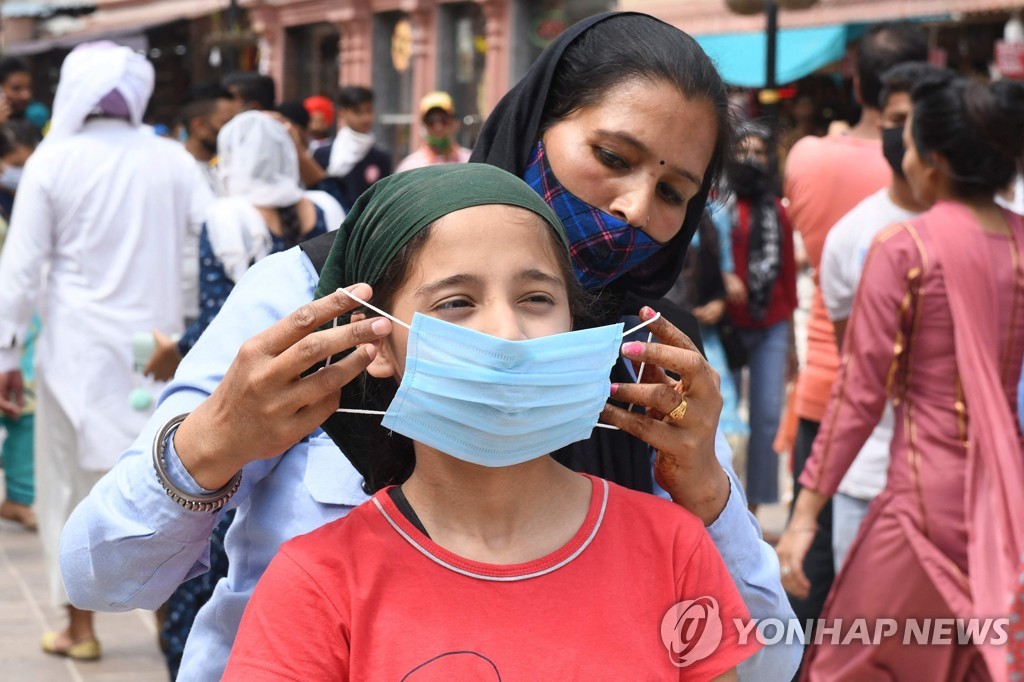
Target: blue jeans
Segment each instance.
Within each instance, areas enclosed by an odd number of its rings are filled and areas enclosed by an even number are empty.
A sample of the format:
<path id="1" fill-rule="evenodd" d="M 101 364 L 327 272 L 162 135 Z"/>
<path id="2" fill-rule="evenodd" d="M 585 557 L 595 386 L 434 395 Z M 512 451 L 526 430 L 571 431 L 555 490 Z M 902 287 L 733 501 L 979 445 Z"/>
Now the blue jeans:
<path id="1" fill-rule="evenodd" d="M 772 447 L 780 421 L 786 378 L 786 369 L 790 345 L 790 321 L 786 320 L 764 329 L 739 329 L 739 334 L 748 352 L 750 373 L 749 388 L 749 413 L 750 433 L 747 455 L 747 473 L 746 484 L 748 501 L 752 504 L 770 504 L 778 502 L 779 457 Z"/>
<path id="2" fill-rule="evenodd" d="M 832 528 L 832 543 L 834 568 L 837 575 L 868 511 L 871 501 L 858 498 L 837 492 L 833 497 L 832 504 L 833 523 Z"/>

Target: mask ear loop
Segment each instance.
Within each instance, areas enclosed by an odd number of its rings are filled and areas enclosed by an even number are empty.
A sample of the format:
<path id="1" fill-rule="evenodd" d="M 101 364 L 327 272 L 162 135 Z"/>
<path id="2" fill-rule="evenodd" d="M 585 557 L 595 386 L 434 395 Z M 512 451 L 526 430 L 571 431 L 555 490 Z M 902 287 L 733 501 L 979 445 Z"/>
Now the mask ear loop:
<path id="1" fill-rule="evenodd" d="M 341 293 L 382 316 L 410 330 L 411 326 L 368 302 L 356 296 L 347 290 L 342 288 L 338 288 L 337 292 Z M 338 324 L 337 316 L 332 323 L 332 329 L 336 328 Z M 329 366 L 331 362 L 330 355 L 325 362 L 325 367 Z M 376 411 L 372 414 L 378 414 Z"/>
<path id="2" fill-rule="evenodd" d="M 360 298 L 343 288 L 340 288 L 336 291 L 340 292 L 364 306 L 399 325 L 411 330 L 411 326 L 368 302 Z M 338 408 L 334 412 L 370 415 L 385 415 L 386 413 L 382 411 L 372 410 L 366 410 L 351 408 Z M 334 318 L 332 328 L 336 328 L 338 324 L 338 318 Z M 328 357 L 325 367 L 329 366 L 331 357 Z"/>
<path id="3" fill-rule="evenodd" d="M 649 325 L 661 318 L 661 313 L 657 312 L 654 317 L 624 332 L 621 336 L 624 338 Z M 597 423 L 595 427 L 613 430 L 620 430 L 619 427 L 609 424 Z M 637 376 L 636 383 L 640 383 L 642 378 L 646 363 L 642 362 L 638 371 Z M 653 333 L 649 331 L 647 343 L 651 342 L 653 338 Z M 634 404 L 630 403 L 626 411 L 632 411 Z"/>

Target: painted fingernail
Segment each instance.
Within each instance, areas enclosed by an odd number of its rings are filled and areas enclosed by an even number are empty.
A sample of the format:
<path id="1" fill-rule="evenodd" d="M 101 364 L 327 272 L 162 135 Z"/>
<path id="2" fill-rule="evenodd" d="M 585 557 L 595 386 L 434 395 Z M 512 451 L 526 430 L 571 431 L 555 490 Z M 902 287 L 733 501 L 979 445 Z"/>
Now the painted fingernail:
<path id="1" fill-rule="evenodd" d="M 657 314 L 651 307 L 645 306 L 640 310 L 640 316 L 641 320 L 645 321 L 649 320 Z"/>
<path id="2" fill-rule="evenodd" d="M 616 383 L 612 383 L 610 389 L 610 395 L 615 395 L 620 385 Z"/>
<path id="3" fill-rule="evenodd" d="M 636 342 L 631 342 L 622 345 L 622 354 L 629 356 L 636 356 L 642 353 L 643 349 L 643 344 Z"/>
<path id="4" fill-rule="evenodd" d="M 371 330 L 376 334 L 384 334 L 388 332 L 390 328 L 390 322 L 382 318 L 377 318 L 371 325 Z"/>

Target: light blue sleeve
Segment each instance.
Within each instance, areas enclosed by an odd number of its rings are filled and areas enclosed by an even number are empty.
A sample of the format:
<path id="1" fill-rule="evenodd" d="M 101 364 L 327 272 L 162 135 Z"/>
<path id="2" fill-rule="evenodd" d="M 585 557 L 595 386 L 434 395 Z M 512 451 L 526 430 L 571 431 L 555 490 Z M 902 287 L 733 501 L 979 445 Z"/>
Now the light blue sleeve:
<path id="1" fill-rule="evenodd" d="M 152 462 L 152 443 L 164 424 L 175 416 L 192 411 L 215 390 L 243 342 L 311 300 L 317 274 L 298 248 L 266 258 L 252 267 L 234 289 L 225 306 L 180 365 L 174 381 L 166 388 L 156 411 L 134 443 L 73 512 L 62 533 L 60 552 L 61 569 L 71 603 L 81 609 L 106 611 L 139 608 L 154 609 L 161 605 L 181 582 L 208 570 L 209 537 L 221 514 L 185 510 L 167 496 L 156 477 Z M 279 458 L 251 463 L 244 468 L 240 488 L 225 509 L 236 507 L 246 499 L 256 483 L 271 471 Z M 201 491 L 185 470 L 172 449 L 165 457 L 171 476 L 179 486 L 191 492 Z"/>
<path id="2" fill-rule="evenodd" d="M 720 250 L 720 266 L 723 273 L 734 273 L 734 263 L 731 242 L 731 212 L 725 204 L 718 202 L 713 202 L 708 208 L 711 219 L 718 233 Z"/>
<path id="3" fill-rule="evenodd" d="M 1023 430 L 1024 428 L 1024 374 L 1023 372 L 1018 388 L 1018 403 L 1017 407 L 1018 411 L 1018 420 Z"/>
<path id="4" fill-rule="evenodd" d="M 795 621 L 795 615 L 780 582 L 780 568 L 775 550 L 763 541 L 761 529 L 754 515 L 749 512 L 742 487 L 732 467 L 732 451 L 720 428 L 716 435 L 716 454 L 731 483 L 730 495 L 723 513 L 707 529 L 726 565 L 753 620 L 777 619 L 787 626 Z M 738 666 L 739 679 L 744 680 L 791 680 L 798 667 L 803 653 L 803 644 L 794 640 L 788 644 L 785 636 L 779 643 L 763 647 L 759 652 Z"/>

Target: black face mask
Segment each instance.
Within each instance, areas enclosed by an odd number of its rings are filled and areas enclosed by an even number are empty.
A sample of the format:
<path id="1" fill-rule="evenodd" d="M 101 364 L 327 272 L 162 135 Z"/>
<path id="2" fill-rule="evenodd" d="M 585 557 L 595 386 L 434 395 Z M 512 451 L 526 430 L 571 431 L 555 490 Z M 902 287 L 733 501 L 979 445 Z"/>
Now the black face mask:
<path id="1" fill-rule="evenodd" d="M 767 169 L 763 163 L 749 159 L 734 161 L 728 166 L 727 172 L 730 185 L 737 196 L 745 198 L 760 196 L 768 191 L 769 181 Z"/>
<path id="2" fill-rule="evenodd" d="M 883 153 L 886 160 L 896 176 L 902 179 L 906 179 L 902 168 L 902 161 L 905 154 L 905 146 L 903 142 L 903 127 L 897 127 L 895 128 L 882 128 L 882 139 Z"/>

